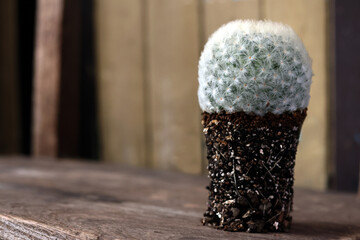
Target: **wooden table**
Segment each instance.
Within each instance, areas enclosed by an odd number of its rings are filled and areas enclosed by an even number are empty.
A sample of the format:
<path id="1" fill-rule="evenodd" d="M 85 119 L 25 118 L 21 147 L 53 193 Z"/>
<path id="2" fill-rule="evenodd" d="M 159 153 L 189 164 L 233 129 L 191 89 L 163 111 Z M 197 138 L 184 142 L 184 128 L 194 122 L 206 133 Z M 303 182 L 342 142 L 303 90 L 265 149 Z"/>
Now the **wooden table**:
<path id="1" fill-rule="evenodd" d="M 0 158 L 0 239 L 360 239 L 360 201 L 354 194 L 324 193 L 300 189 L 295 189 L 295 198 L 292 230 L 288 233 L 280 233 L 256 234 L 227 232 L 202 226 L 200 220 L 206 205 L 207 193 L 205 187 L 208 181 L 206 177 L 132 168 L 115 165 L 65 161 L 43 161 L 34 159 Z"/>

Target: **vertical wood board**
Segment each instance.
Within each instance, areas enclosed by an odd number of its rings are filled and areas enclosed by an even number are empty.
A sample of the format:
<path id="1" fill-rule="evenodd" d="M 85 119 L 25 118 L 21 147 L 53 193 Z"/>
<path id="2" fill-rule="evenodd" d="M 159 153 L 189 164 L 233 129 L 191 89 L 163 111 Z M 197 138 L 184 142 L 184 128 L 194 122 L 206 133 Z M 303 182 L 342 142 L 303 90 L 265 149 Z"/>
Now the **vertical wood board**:
<path id="1" fill-rule="evenodd" d="M 334 113 L 335 131 L 333 141 L 335 141 L 334 157 L 336 162 L 335 167 L 335 186 L 337 190 L 344 191 L 356 191 L 359 183 L 360 151 L 360 109 L 358 105 L 360 102 L 360 44 L 360 23 L 359 19 L 360 1 L 344 1 L 334 0 L 335 14 L 335 42 L 334 46 L 335 52 L 335 71 L 334 101 L 335 115 Z"/>
<path id="2" fill-rule="evenodd" d="M 97 81 L 99 105 L 98 108 L 100 128 L 100 136 L 102 151 L 102 158 L 107 161 L 117 161 L 134 165 L 145 165 L 144 113 L 144 93 L 143 84 L 142 43 L 143 39 L 141 15 L 141 0 L 95 0 L 96 43 L 97 65 Z"/>
<path id="3" fill-rule="evenodd" d="M 95 20 L 95 0 L 83 0 L 81 12 L 82 12 L 81 25 L 81 64 L 80 97 L 79 109 L 80 107 L 80 112 L 79 139 L 80 137 L 79 146 L 79 150 L 81 158 L 95 159 L 99 159 L 99 154 L 100 150 L 99 145 L 99 133 L 98 114 L 97 110 L 98 104 L 96 74 L 96 55 L 95 53 L 96 49 L 95 42 L 96 38 L 95 31 L 96 33 Z"/>
<path id="4" fill-rule="evenodd" d="M 263 4 L 264 16 L 265 19 L 282 22 L 291 26 L 303 41 L 308 52 L 313 61 L 313 69 L 314 75 L 310 93 L 311 97 L 308 109 L 308 116 L 304 123 L 298 150 L 295 171 L 295 185 L 300 186 L 318 189 L 325 189 L 327 185 L 327 149 L 328 111 L 328 87 L 329 81 L 327 65 L 328 64 L 327 53 L 327 24 L 326 20 L 327 16 L 327 0 L 304 0 L 300 1 L 296 0 L 264 0 Z"/>
<path id="5" fill-rule="evenodd" d="M 158 168 L 178 170 L 190 173 L 201 173 L 201 117 L 198 105 L 197 94 L 197 69 L 199 54 L 199 32 L 198 17 L 199 5 L 197 0 L 170 1 L 166 0 L 147 0 L 148 10 L 147 14 L 148 40 L 147 44 L 148 52 L 147 60 L 148 68 L 148 78 L 150 109 L 150 113 L 152 148 L 152 165 Z"/>
<path id="6" fill-rule="evenodd" d="M 36 156 L 49 156 L 54 157 L 57 155 L 58 147 L 57 124 L 59 98 L 61 50 L 61 33 L 63 9 L 64 0 L 37 0 L 37 7 L 36 29 L 35 52 L 34 90 L 33 99 L 34 104 L 33 125 L 33 154 Z"/>
<path id="7" fill-rule="evenodd" d="M 204 29 L 203 31 L 205 36 L 204 40 L 206 41 L 211 35 L 214 32 L 222 25 L 231 21 L 241 19 L 252 19 L 257 20 L 260 16 L 260 9 L 259 0 L 246 0 L 238 1 L 216 0 L 202 0 L 203 7 Z"/>
<path id="8" fill-rule="evenodd" d="M 17 30 L 17 2 L 12 0 L 2 0 L 0 3 L 0 114 L 1 112 L 0 121 L 0 153 L 18 153 L 20 149 L 20 123 L 18 85 L 18 71 L 17 66 L 18 62 L 17 53 L 17 41 L 18 37 Z"/>
<path id="9" fill-rule="evenodd" d="M 13 2 L 17 2 L 18 25 L 18 38 L 17 42 L 18 48 L 18 91 L 20 103 L 20 115 L 21 134 L 19 133 L 21 140 L 21 153 L 28 155 L 31 153 L 32 143 L 32 122 L 33 118 L 32 115 L 33 105 L 32 96 L 34 64 L 34 55 L 35 33 L 36 0 L 20 1 L 15 1 L 9 0 Z"/>
<path id="10" fill-rule="evenodd" d="M 81 10 L 82 6 L 81 0 L 64 0 L 64 12 L 62 29 L 62 49 L 60 85 L 58 123 L 58 153 L 59 157 L 79 157 L 79 129 L 80 107 L 79 105 L 80 99 L 81 55 L 81 30 L 82 26 L 81 19 L 82 14 Z"/>

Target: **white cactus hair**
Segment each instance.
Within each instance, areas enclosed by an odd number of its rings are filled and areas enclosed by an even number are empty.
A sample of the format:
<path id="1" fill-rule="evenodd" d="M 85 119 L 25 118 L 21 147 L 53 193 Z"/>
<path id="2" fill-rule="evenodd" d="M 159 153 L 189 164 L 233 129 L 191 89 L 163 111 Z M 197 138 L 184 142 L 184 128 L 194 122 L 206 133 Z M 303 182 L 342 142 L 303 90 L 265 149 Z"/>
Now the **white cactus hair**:
<path id="1" fill-rule="evenodd" d="M 202 110 L 211 113 L 225 111 L 230 113 L 241 111 L 254 113 L 261 116 L 269 112 L 276 114 L 306 108 L 309 102 L 312 73 L 311 60 L 301 40 L 289 26 L 279 23 L 268 21 L 238 20 L 227 23 L 219 28 L 208 40 L 201 55 L 199 63 L 199 87 L 198 91 L 199 103 Z"/>

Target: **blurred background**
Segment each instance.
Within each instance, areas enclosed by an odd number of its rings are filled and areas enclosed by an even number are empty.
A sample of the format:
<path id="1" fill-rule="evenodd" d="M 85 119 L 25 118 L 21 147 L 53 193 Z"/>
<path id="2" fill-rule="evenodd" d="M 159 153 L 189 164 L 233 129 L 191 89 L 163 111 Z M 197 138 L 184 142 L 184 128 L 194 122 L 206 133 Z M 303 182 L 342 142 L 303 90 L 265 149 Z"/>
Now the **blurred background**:
<path id="1" fill-rule="evenodd" d="M 237 19 L 268 19 L 289 24 L 300 36 L 313 60 L 314 74 L 308 116 L 304 124 L 296 161 L 295 184 L 302 187 L 325 190 L 357 191 L 359 182 L 360 140 L 360 13 L 360 1 L 354 0 L 37 0 L 0 0 L 0 154 L 80 159 L 87 161 L 103 161 L 196 174 L 206 174 L 206 154 L 201 124 L 201 113 L 197 99 L 197 64 L 202 49 L 211 33 L 226 22 Z"/>

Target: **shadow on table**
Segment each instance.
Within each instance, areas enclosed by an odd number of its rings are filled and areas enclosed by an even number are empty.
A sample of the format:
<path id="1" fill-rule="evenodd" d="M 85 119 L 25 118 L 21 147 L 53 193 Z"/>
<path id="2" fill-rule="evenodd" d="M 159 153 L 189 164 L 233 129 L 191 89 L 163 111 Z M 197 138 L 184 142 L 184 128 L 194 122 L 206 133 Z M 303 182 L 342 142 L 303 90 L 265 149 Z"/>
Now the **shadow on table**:
<path id="1" fill-rule="evenodd" d="M 292 224 L 290 234 L 307 237 L 314 239 L 318 236 L 322 238 L 328 237 L 330 239 L 338 238 L 345 239 L 353 239 L 360 240 L 360 227 L 359 223 L 355 223 L 356 225 L 351 225 L 344 223 L 315 222 L 309 220 L 309 222 L 295 222 Z"/>

